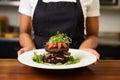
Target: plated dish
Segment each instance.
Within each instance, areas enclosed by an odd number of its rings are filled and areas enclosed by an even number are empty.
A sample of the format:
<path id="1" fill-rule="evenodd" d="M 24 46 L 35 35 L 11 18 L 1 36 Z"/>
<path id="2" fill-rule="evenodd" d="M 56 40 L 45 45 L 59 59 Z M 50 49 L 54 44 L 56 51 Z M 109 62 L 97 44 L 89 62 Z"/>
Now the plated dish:
<path id="1" fill-rule="evenodd" d="M 57 69 L 55 70 L 60 69 L 71 69 L 83 67 L 93 64 L 95 62 L 96 62 L 97 59 L 96 56 L 89 52 L 81 50 L 76 49 L 72 49 L 70 48 L 68 52 L 70 52 L 73 57 L 76 58 L 80 58 L 80 61 L 79 62 L 75 64 L 65 65 L 60 65 L 60 66 L 48 63 L 49 64 L 42 64 L 34 62 L 32 58 L 33 58 L 34 54 L 35 51 L 37 54 L 42 54 L 46 53 L 46 50 L 44 49 L 38 49 L 30 51 L 24 53 L 19 56 L 18 57 L 18 61 L 23 64 L 28 66 L 37 68 L 48 69 L 55 69 L 53 70 Z"/>

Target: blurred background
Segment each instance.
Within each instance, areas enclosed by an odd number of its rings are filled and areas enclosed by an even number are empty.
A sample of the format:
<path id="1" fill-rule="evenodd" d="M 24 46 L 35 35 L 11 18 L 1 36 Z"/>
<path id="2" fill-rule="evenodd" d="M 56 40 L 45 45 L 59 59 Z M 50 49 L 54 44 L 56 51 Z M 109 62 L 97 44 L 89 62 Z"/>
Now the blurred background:
<path id="1" fill-rule="evenodd" d="M 101 15 L 99 21 L 100 21 L 99 36 L 99 44 L 96 50 L 101 54 L 101 59 L 120 59 L 120 0 L 100 0 L 100 7 Z M 18 12 L 19 0 L 0 0 L 0 58 L 17 58 L 17 50 L 20 49 L 19 41 L 18 37 L 19 31 L 19 14 Z"/>

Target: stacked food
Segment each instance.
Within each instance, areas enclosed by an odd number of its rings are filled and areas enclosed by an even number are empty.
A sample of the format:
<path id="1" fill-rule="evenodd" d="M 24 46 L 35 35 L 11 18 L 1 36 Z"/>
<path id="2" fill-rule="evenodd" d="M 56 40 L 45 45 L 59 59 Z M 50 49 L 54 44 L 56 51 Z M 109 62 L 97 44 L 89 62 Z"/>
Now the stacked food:
<path id="1" fill-rule="evenodd" d="M 48 53 L 44 54 L 43 59 L 44 62 L 51 63 L 55 63 L 53 64 L 60 63 L 64 63 L 68 61 L 70 57 L 70 52 L 68 52 L 69 48 L 69 45 L 72 41 L 66 34 L 57 32 L 57 34 L 53 36 L 51 36 L 49 40 L 45 45 L 45 49 L 47 52 Z"/>
<path id="2" fill-rule="evenodd" d="M 66 34 L 57 32 L 57 34 L 53 36 L 50 37 L 48 41 L 49 42 L 46 42 L 44 49 L 48 52 L 42 53 L 37 54 L 37 52 L 34 52 L 34 55 L 32 59 L 33 61 L 41 64 L 49 63 L 57 65 L 67 65 L 74 64 L 80 62 L 80 58 L 78 57 L 79 58 L 74 58 L 70 52 L 68 52 L 70 43 L 72 42 L 71 38 L 69 38 Z"/>

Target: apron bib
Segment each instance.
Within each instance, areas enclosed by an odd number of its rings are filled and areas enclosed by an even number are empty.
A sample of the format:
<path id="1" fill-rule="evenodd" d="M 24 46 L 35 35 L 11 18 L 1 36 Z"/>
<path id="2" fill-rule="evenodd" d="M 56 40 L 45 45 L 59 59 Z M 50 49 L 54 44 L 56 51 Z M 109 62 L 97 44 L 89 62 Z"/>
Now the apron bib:
<path id="1" fill-rule="evenodd" d="M 55 35 L 57 31 L 64 33 L 65 33 L 72 39 L 72 43 L 70 44 L 70 48 L 79 48 L 80 44 L 83 42 L 84 38 L 84 18 L 80 2 L 81 1 L 77 0 L 77 2 L 76 3 L 72 2 L 53 2 L 45 3 L 41 1 L 43 0 L 38 0 L 38 3 L 37 3 L 33 17 L 33 23 L 34 39 L 36 47 L 37 48 L 43 48 L 46 42 L 48 41 L 49 37 Z"/>

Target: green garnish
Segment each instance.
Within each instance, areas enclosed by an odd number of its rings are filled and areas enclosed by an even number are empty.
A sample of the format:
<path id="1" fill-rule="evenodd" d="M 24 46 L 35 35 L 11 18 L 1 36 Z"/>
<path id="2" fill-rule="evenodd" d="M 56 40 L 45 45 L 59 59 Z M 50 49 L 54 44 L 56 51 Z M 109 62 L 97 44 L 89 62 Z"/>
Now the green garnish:
<path id="1" fill-rule="evenodd" d="M 74 64 L 80 62 L 80 58 L 75 58 L 72 56 L 70 56 L 69 61 L 68 61 L 64 64 L 66 65 Z"/>
<path id="2" fill-rule="evenodd" d="M 43 55 L 42 54 L 38 55 L 35 51 L 34 53 L 34 57 L 32 59 L 33 61 L 39 63 L 43 64 L 44 63 L 42 59 L 43 59 Z"/>
<path id="3" fill-rule="evenodd" d="M 61 33 L 57 32 L 56 35 L 50 37 L 49 41 L 46 43 L 54 43 L 54 44 L 62 42 L 69 44 L 72 42 L 72 39 L 65 34 L 66 33 Z"/>

